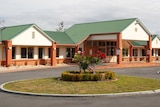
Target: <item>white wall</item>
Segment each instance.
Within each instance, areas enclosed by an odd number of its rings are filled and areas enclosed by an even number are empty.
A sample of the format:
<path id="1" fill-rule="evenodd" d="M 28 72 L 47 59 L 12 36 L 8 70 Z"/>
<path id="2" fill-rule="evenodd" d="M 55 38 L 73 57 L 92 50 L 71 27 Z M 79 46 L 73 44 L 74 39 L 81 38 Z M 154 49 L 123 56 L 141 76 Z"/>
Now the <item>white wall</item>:
<path id="1" fill-rule="evenodd" d="M 160 40 L 156 37 L 152 42 L 152 48 L 160 48 Z"/>
<path id="2" fill-rule="evenodd" d="M 81 43 L 79 46 L 79 48 L 82 48 L 82 53 L 84 50 L 84 43 Z"/>
<path id="3" fill-rule="evenodd" d="M 50 40 L 38 30 L 34 27 L 33 26 L 29 28 L 25 31 L 20 34 L 14 38 L 12 40 L 12 45 L 22 45 L 25 46 L 23 45 L 28 46 L 51 46 L 52 44 L 51 40 Z M 35 32 L 35 38 L 32 38 L 32 32 Z"/>
<path id="4" fill-rule="evenodd" d="M 16 49 L 16 54 L 15 59 L 21 59 L 21 50 L 20 46 L 15 47 Z"/>
<path id="5" fill-rule="evenodd" d="M 44 59 L 48 59 L 48 47 L 45 47 L 44 50 Z"/>
<path id="6" fill-rule="evenodd" d="M 38 47 L 34 47 L 34 59 L 38 59 Z"/>
<path id="7" fill-rule="evenodd" d="M 134 22 L 129 26 L 122 32 L 122 39 L 125 40 L 135 40 L 148 41 L 149 39 L 148 35 L 144 30 L 139 24 L 136 24 L 136 21 Z"/>
<path id="8" fill-rule="evenodd" d="M 23 59 L 25 58 L 21 58 L 21 49 L 22 47 L 27 48 L 29 47 L 25 46 L 21 46 L 23 47 L 17 46 L 16 47 L 16 58 L 14 59 L 21 60 L 19 59 Z M 48 47 L 44 47 L 43 50 L 43 57 L 44 59 L 48 59 L 49 58 L 48 53 Z M 37 47 L 33 47 L 34 49 L 34 55 L 33 59 L 38 59 L 38 48 L 40 47 L 35 46 Z M 1 55 L 0 54 L 0 56 L 1 56 Z"/>
<path id="9" fill-rule="evenodd" d="M 59 58 L 66 58 L 66 47 L 59 47 Z"/>
<path id="10" fill-rule="evenodd" d="M 117 39 L 117 35 L 115 34 L 111 34 L 107 35 L 94 35 L 88 38 L 88 40 L 116 40 Z"/>

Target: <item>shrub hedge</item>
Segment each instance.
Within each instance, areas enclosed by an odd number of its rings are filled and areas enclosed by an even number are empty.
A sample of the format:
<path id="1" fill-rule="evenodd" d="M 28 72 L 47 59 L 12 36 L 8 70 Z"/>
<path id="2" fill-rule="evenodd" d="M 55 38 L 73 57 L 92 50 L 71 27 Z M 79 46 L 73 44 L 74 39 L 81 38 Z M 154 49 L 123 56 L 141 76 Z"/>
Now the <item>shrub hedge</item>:
<path id="1" fill-rule="evenodd" d="M 98 81 L 107 80 L 111 80 L 115 79 L 115 73 L 111 71 L 96 71 L 96 73 L 86 72 L 81 73 L 77 71 L 64 71 L 63 73 L 62 71 L 61 78 L 62 80 L 67 81 Z"/>

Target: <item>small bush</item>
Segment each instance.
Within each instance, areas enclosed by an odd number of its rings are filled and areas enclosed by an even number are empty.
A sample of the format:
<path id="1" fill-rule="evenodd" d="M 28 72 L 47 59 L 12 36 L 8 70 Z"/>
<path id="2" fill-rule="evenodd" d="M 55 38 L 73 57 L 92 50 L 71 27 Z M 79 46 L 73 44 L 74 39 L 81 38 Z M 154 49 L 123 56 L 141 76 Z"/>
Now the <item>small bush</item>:
<path id="1" fill-rule="evenodd" d="M 115 79 L 115 73 L 111 71 L 106 71 L 105 74 L 105 79 L 106 79 L 110 80 Z"/>
<path id="2" fill-rule="evenodd" d="M 88 72 L 82 73 L 75 71 L 76 72 L 72 71 L 66 71 L 61 74 L 61 79 L 65 81 L 98 81 L 107 80 L 111 80 L 115 78 L 115 73 L 111 71 L 105 71 L 107 72 L 102 71 L 104 72 L 100 71 L 95 73 L 95 74 Z"/>

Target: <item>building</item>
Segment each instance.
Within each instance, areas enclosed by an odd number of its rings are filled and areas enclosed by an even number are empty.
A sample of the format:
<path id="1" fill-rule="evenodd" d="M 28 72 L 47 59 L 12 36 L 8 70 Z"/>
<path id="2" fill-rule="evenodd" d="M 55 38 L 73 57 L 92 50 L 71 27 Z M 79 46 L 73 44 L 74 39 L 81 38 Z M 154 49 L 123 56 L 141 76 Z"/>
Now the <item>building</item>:
<path id="1" fill-rule="evenodd" d="M 152 61 L 156 61 L 160 59 L 159 57 L 160 53 L 160 40 L 157 35 L 152 36 L 151 34 L 138 18 L 132 18 L 131 19 L 127 19 L 107 21 L 97 22 L 88 23 L 76 24 L 70 27 L 70 28 L 63 32 L 48 31 L 44 31 L 34 24 L 21 25 L 1 28 L 0 31 L 0 42 L 0 65 L 4 66 L 21 65 L 32 65 L 47 64 L 52 66 L 56 66 L 56 64 L 61 63 L 67 63 L 71 62 L 73 57 L 76 52 L 80 49 L 87 55 L 92 55 L 96 54 L 96 51 L 99 50 L 106 53 L 107 59 L 106 57 L 106 62 L 114 62 L 118 64 L 123 64 L 123 62 L 132 62 L 139 61 L 147 62 L 151 63 Z"/>

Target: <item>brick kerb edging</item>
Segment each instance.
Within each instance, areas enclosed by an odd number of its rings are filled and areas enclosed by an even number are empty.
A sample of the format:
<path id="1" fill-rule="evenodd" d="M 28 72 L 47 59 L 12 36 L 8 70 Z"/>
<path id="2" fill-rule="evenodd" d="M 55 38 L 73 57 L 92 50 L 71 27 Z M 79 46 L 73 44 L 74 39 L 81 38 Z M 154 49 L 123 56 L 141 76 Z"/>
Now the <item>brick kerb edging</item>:
<path id="1" fill-rule="evenodd" d="M 38 93 L 24 92 L 9 90 L 4 88 L 4 85 L 9 84 L 7 83 L 17 82 L 15 81 L 12 81 L 4 83 L 1 85 L 0 84 L 0 89 L 5 92 L 17 94 L 24 95 L 36 96 L 40 96 L 55 97 L 89 97 L 104 96 L 114 96 L 112 97 L 117 96 L 130 96 L 139 95 L 154 94 L 160 94 L 160 89 L 155 90 L 143 91 L 131 92 L 117 93 L 103 94 L 52 94 Z"/>

